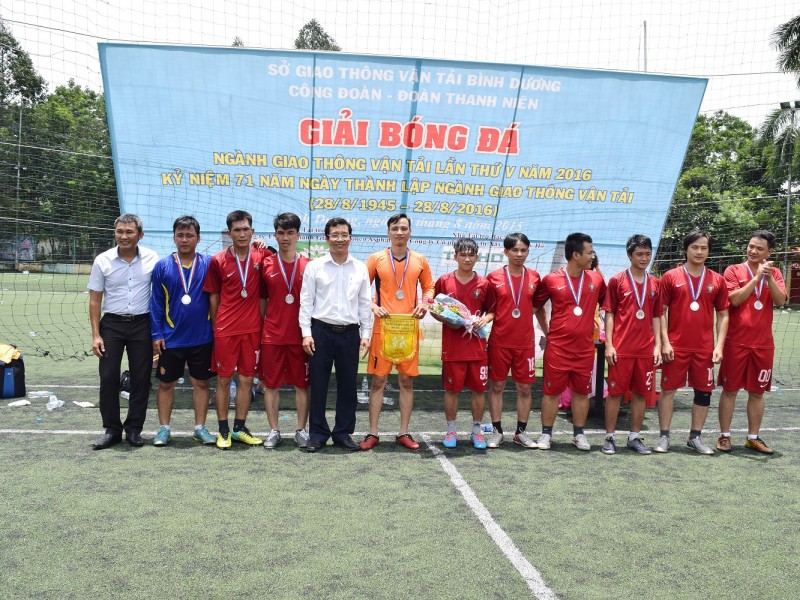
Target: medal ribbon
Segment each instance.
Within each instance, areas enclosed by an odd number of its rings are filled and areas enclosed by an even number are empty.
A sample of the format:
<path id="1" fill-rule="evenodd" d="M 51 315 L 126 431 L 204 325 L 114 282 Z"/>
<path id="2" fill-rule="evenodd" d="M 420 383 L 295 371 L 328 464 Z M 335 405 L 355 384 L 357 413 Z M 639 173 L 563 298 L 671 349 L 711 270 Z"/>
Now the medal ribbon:
<path id="1" fill-rule="evenodd" d="M 756 298 L 756 300 L 760 300 L 761 293 L 763 289 L 764 281 L 764 276 L 762 275 L 761 279 L 758 285 L 755 287 L 753 292 Z M 749 264 L 745 263 L 745 265 L 751 278 L 756 277 L 750 268 Z"/>
<path id="2" fill-rule="evenodd" d="M 643 309 L 644 302 L 647 295 L 647 291 L 649 275 L 645 271 L 642 294 L 640 298 L 638 291 L 638 287 L 632 275 L 630 268 L 625 271 L 627 271 L 628 276 L 633 289 L 634 297 L 635 295 L 636 302 L 640 310 L 644 310 Z"/>
<path id="3" fill-rule="evenodd" d="M 521 278 L 521 282 L 519 292 L 515 292 L 509 271 L 507 266 L 504 266 L 505 273 L 508 284 L 512 294 L 512 299 L 514 302 L 515 310 L 519 310 L 518 309 L 521 299 L 522 291 L 523 289 L 526 271 L 526 267 L 523 266 L 523 272 Z"/>
<path id="4" fill-rule="evenodd" d="M 581 294 L 585 271 L 581 272 L 577 294 L 571 282 L 571 278 L 567 272 L 565 268 L 561 269 L 564 273 L 567 284 L 574 299 L 576 306 L 579 306 L 579 302 Z"/>
<path id="5" fill-rule="evenodd" d="M 704 265 L 700 276 L 698 286 L 696 292 L 693 284 L 692 279 L 684 264 L 683 268 L 692 299 L 693 302 L 696 302 L 699 296 L 702 289 L 702 285 L 704 281 L 706 270 Z"/>
<path id="6" fill-rule="evenodd" d="M 250 263 L 250 259 L 251 249 L 248 245 L 248 252 L 245 261 L 245 267 L 243 272 L 239 259 L 236 252 L 232 247 L 232 252 L 236 260 L 235 260 L 241 283 L 242 283 L 242 289 L 246 291 L 246 284 L 249 271 Z"/>
<path id="7" fill-rule="evenodd" d="M 401 279 L 398 283 L 397 278 L 397 274 L 394 257 L 391 252 L 391 248 L 387 248 L 387 253 L 389 257 L 395 280 L 399 290 L 403 289 L 402 288 L 408 267 L 409 261 L 409 251 L 407 248 L 406 255 L 404 260 L 405 262 L 404 267 Z"/>
<path id="8" fill-rule="evenodd" d="M 177 252 L 173 254 L 176 263 L 183 287 L 184 293 L 188 295 L 194 275 L 197 262 L 197 255 L 194 256 L 189 275 L 188 283 L 184 275 L 183 268 L 179 260 Z"/>
<path id="9" fill-rule="evenodd" d="M 278 257 L 279 267 L 283 278 L 287 286 L 288 293 L 292 295 L 292 287 L 296 271 L 297 265 L 299 261 L 297 255 L 295 255 L 291 277 L 287 279 L 286 271 L 281 258 L 279 254 Z"/>

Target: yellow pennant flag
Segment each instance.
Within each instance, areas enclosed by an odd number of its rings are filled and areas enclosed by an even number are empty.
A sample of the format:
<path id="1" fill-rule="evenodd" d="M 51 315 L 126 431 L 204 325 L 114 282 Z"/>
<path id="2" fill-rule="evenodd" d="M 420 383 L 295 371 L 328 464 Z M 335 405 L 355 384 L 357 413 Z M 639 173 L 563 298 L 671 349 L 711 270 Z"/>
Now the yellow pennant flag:
<path id="1" fill-rule="evenodd" d="M 382 338 L 381 353 L 382 357 L 396 364 L 412 359 L 416 354 L 418 343 L 418 319 L 408 315 L 392 314 L 380 320 L 382 328 Z"/>

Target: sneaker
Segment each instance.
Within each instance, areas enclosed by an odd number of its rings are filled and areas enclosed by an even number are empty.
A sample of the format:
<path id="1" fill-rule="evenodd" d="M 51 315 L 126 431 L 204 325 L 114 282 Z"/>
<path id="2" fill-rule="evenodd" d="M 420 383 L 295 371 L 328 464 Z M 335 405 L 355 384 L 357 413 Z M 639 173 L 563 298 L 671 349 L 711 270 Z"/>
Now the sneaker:
<path id="1" fill-rule="evenodd" d="M 204 425 L 199 428 L 195 430 L 192 438 L 193 440 L 206 445 L 214 444 L 216 440 L 215 436 L 210 433 Z"/>
<path id="2" fill-rule="evenodd" d="M 660 436 L 659 440 L 657 444 L 653 449 L 654 452 L 659 453 L 667 453 L 670 446 L 670 440 L 669 436 Z"/>
<path id="3" fill-rule="evenodd" d="M 164 426 L 160 426 L 159 430 L 158 430 L 153 439 L 153 446 L 164 446 L 168 444 L 171 438 L 171 433 L 170 429 Z"/>
<path id="4" fill-rule="evenodd" d="M 277 447 L 281 442 L 281 436 L 279 431 L 271 430 L 268 434 L 266 439 L 263 443 L 265 449 L 273 449 Z"/>
<path id="5" fill-rule="evenodd" d="M 218 433 L 216 439 L 216 446 L 220 449 L 229 449 L 232 444 L 231 437 L 228 431 L 224 433 Z"/>
<path id="6" fill-rule="evenodd" d="M 756 439 L 752 440 L 748 438 L 745 442 L 745 447 L 756 451 L 761 453 L 768 454 L 773 454 L 774 450 L 767 446 L 764 441 L 757 437 Z"/>
<path id="7" fill-rule="evenodd" d="M 651 454 L 651 450 L 645 445 L 643 441 L 640 437 L 637 437 L 632 440 L 629 440 L 626 445 L 629 449 L 633 450 L 639 454 L 643 455 L 647 455 Z"/>
<path id="8" fill-rule="evenodd" d="M 616 447 L 615 442 L 613 436 L 606 436 L 602 447 L 601 452 L 608 455 L 612 455 L 616 453 Z"/>
<path id="9" fill-rule="evenodd" d="M 525 448 L 530 449 L 536 449 L 537 445 L 530 437 L 526 431 L 524 431 L 515 433 L 513 440 L 513 443 L 517 444 Z"/>
<path id="10" fill-rule="evenodd" d="M 295 431 L 294 441 L 297 447 L 302 448 L 306 448 L 308 444 L 309 440 L 309 435 L 305 429 L 300 429 Z"/>
<path id="11" fill-rule="evenodd" d="M 489 437 L 487 441 L 487 448 L 499 448 L 503 444 L 504 440 L 504 434 L 500 432 L 495 428 L 493 426 L 492 432 Z"/>
<path id="12" fill-rule="evenodd" d="M 731 437 L 729 436 L 721 436 L 717 440 L 716 445 L 716 449 L 722 452 L 726 452 L 727 453 L 731 452 L 732 448 Z"/>
<path id="13" fill-rule="evenodd" d="M 359 444 L 359 446 L 362 451 L 366 451 L 370 450 L 376 446 L 379 442 L 379 437 L 375 435 L 371 434 L 367 434 L 363 440 Z"/>
<path id="14" fill-rule="evenodd" d="M 585 435 L 583 434 L 579 434 L 573 438 L 573 443 L 579 450 L 586 451 L 590 451 L 591 447 Z"/>
<path id="15" fill-rule="evenodd" d="M 451 432 L 447 432 L 445 437 L 443 441 L 443 446 L 446 448 L 455 448 L 457 444 L 457 433 L 453 431 Z"/>
<path id="16" fill-rule="evenodd" d="M 700 435 L 695 438 L 687 441 L 687 447 L 694 450 L 699 453 L 705 455 L 713 455 L 714 451 L 705 444 L 702 439 Z"/>
<path id="17" fill-rule="evenodd" d="M 538 438 L 536 444 L 538 449 L 545 450 L 550 450 L 551 446 L 551 442 L 552 436 L 549 434 L 542 433 Z"/>
<path id="18" fill-rule="evenodd" d="M 242 430 L 238 431 L 233 431 L 229 434 L 233 441 L 235 441 L 249 445 L 262 445 L 264 441 L 260 438 L 253 436 L 249 430 L 245 426 Z"/>
<path id="19" fill-rule="evenodd" d="M 482 433 L 472 433 L 470 438 L 472 442 L 475 449 L 487 449 L 487 443 L 483 437 Z"/>
<path id="20" fill-rule="evenodd" d="M 410 450 L 418 450 L 420 447 L 419 443 L 414 440 L 412 436 L 408 433 L 396 436 L 396 444 L 404 447 Z"/>

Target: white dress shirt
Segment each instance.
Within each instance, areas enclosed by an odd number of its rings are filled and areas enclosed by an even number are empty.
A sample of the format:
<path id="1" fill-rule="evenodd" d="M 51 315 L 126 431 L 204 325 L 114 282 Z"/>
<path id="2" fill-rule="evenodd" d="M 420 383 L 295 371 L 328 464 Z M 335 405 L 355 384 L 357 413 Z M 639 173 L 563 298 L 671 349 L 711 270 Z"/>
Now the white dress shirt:
<path id="1" fill-rule="evenodd" d="M 328 253 L 323 256 L 313 260 L 307 265 L 304 273 L 300 296 L 299 323 L 303 337 L 311 336 L 311 318 L 335 325 L 360 324 L 360 338 L 370 338 L 372 330 L 371 287 L 368 271 L 364 263 L 348 254 L 344 263 L 338 265 Z"/>
<path id="2" fill-rule="evenodd" d="M 103 313 L 134 315 L 148 314 L 149 310 L 152 272 L 159 258 L 155 251 L 137 245 L 137 254 L 130 263 L 120 258 L 117 246 L 98 255 L 94 261 L 87 287 L 92 291 L 103 292 Z"/>

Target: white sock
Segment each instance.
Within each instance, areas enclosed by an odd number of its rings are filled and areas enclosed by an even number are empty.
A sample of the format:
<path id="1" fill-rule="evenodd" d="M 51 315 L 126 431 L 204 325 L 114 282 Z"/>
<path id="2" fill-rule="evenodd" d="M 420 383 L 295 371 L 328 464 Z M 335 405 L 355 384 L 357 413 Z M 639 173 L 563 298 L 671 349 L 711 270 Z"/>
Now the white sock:
<path id="1" fill-rule="evenodd" d="M 204 427 L 204 424 L 195 424 L 195 428 L 194 426 L 195 431 L 196 431 Z"/>
<path id="2" fill-rule="evenodd" d="M 747 436 L 748 440 L 754 440 L 758 438 L 758 434 L 748 434 Z"/>
<path id="3" fill-rule="evenodd" d="M 479 422 L 473 422 L 473 431 L 471 431 L 475 434 L 480 434 L 481 432 L 481 423 Z"/>
<path id="4" fill-rule="evenodd" d="M 631 431 L 629 434 L 628 439 L 629 442 L 631 442 L 638 438 L 639 437 L 639 433 L 638 431 L 636 432 Z"/>
<path id="5" fill-rule="evenodd" d="M 721 436 L 728 438 L 732 437 L 731 436 L 730 432 L 721 432 Z"/>

